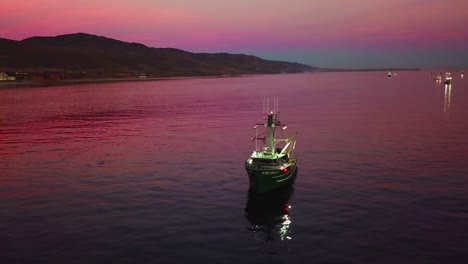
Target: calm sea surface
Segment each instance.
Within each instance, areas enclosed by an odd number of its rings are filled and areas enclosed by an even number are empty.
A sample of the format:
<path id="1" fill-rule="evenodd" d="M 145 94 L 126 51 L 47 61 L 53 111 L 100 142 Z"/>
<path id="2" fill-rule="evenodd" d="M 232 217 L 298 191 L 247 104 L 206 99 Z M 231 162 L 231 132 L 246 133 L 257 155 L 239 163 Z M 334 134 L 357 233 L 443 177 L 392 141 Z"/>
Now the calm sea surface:
<path id="1" fill-rule="evenodd" d="M 384 72 L 320 73 L 136 82 L 40 88 L 0 89 L 0 263 L 426 263 L 467 263 L 468 257 L 468 80 L 454 74 L 452 87 L 445 87 L 423 72 L 401 72 L 389 80 Z M 290 133 L 299 132 L 295 155 L 298 160 L 299 171 L 294 186 L 267 197 L 249 194 L 248 178 L 242 163 L 253 151 L 253 124 L 261 120 L 262 98 L 278 96 L 282 119 Z M 282 211 L 285 203 L 291 207 L 288 212 Z"/>

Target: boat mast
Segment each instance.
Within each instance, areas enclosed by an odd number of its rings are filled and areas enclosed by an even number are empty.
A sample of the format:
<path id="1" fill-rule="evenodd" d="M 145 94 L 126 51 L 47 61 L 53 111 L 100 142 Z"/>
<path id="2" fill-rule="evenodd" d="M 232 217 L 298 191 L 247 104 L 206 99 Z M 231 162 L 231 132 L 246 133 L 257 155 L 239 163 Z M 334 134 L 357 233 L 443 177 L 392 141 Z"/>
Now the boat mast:
<path id="1" fill-rule="evenodd" d="M 276 149 L 275 136 L 276 126 L 280 125 L 279 118 L 278 102 L 278 98 L 276 96 L 273 100 L 273 107 L 270 112 L 270 101 L 268 97 L 263 99 L 263 117 L 267 117 L 266 123 L 262 124 L 257 123 L 254 127 L 256 130 L 255 141 L 256 139 L 256 151 L 258 151 L 258 146 L 257 141 L 258 137 L 257 130 L 258 125 L 266 126 L 266 137 L 264 138 L 264 142 L 263 153 L 268 155 L 272 155 L 275 153 Z"/>
<path id="2" fill-rule="evenodd" d="M 274 114 L 272 110 L 271 112 L 268 113 L 268 117 L 267 130 L 265 146 L 265 152 L 269 154 L 273 154 L 275 150 L 274 134 L 275 130 L 275 123 L 273 119 Z"/>
<path id="3" fill-rule="evenodd" d="M 265 149 L 264 152 L 268 154 L 272 155 L 276 152 L 275 145 L 275 134 L 276 126 L 279 122 L 278 117 L 278 99 L 276 96 L 273 100 L 273 111 L 269 111 L 269 101 L 267 97 L 267 105 L 268 117 L 267 121 Z"/>

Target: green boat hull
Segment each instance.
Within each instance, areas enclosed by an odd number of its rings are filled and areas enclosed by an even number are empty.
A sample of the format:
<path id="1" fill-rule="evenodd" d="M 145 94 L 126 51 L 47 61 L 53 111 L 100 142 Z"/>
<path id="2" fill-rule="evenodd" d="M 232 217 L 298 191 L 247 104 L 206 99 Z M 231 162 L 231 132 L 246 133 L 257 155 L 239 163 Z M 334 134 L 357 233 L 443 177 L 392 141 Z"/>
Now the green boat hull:
<path id="1" fill-rule="evenodd" d="M 294 182 L 297 172 L 297 165 L 292 165 L 294 166 L 290 166 L 288 172 L 284 173 L 281 169 L 258 169 L 250 168 L 246 166 L 246 170 L 249 176 L 250 189 L 256 192 L 261 193 L 267 192 L 288 186 L 289 186 Z"/>

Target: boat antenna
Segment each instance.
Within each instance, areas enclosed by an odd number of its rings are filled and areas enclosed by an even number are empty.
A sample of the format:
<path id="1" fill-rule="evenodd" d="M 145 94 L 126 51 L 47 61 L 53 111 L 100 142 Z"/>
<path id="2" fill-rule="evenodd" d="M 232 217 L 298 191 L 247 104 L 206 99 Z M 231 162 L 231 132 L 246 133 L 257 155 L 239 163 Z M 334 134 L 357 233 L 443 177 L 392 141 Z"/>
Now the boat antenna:
<path id="1" fill-rule="evenodd" d="M 267 114 L 269 114 L 269 98 L 267 97 L 266 101 L 267 99 Z"/>
<path id="2" fill-rule="evenodd" d="M 276 115 L 275 120 L 276 118 L 275 122 L 276 122 L 280 119 L 278 119 L 279 105 L 279 100 L 277 96 L 276 96 L 275 100 L 276 102 L 275 117 Z"/>
<path id="3" fill-rule="evenodd" d="M 279 107 L 279 100 L 277 97 L 277 119 L 279 123 L 280 121 L 279 112 L 280 114 Z"/>
<path id="4" fill-rule="evenodd" d="M 266 99 L 264 96 L 263 101 L 263 106 L 261 119 L 263 122 L 263 120 L 265 113 L 265 103 Z"/>
<path id="5" fill-rule="evenodd" d="M 276 97 L 275 95 L 273 98 L 273 114 L 274 120 L 275 118 L 276 119 Z M 276 120 L 275 119 L 274 121 L 275 124 L 276 122 Z"/>

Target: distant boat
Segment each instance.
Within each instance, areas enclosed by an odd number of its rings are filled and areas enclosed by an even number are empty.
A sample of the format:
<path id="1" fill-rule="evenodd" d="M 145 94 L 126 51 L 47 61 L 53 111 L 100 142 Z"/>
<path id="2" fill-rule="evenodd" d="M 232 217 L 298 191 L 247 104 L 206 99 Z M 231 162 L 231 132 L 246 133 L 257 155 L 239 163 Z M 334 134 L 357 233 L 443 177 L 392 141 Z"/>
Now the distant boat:
<path id="1" fill-rule="evenodd" d="M 440 71 L 438 74 L 434 74 L 435 76 L 434 80 L 436 80 L 436 83 L 440 84 L 442 81 L 442 74 Z"/>
<path id="2" fill-rule="evenodd" d="M 452 80 L 451 74 L 448 72 L 446 72 L 445 75 L 445 79 L 444 84 L 451 84 Z"/>
<path id="3" fill-rule="evenodd" d="M 256 135 L 252 140 L 256 142 L 256 147 L 252 154 L 245 162 L 245 168 L 249 177 L 250 189 L 257 192 L 262 193 L 274 190 L 284 186 L 288 186 L 293 182 L 297 172 L 297 164 L 296 160 L 293 156 L 293 152 L 295 148 L 296 140 L 296 136 L 279 138 L 277 137 L 280 133 L 285 134 L 286 125 L 280 122 L 279 117 L 278 104 L 276 100 L 273 112 L 268 110 L 268 102 L 264 106 L 264 112 L 266 107 L 266 123 L 257 123 L 254 127 L 256 131 Z M 266 131 L 258 135 L 258 128 L 265 127 Z M 260 137 L 262 135 L 266 136 Z"/>
<path id="4" fill-rule="evenodd" d="M 389 71 L 387 75 L 388 78 L 391 78 L 392 77 L 392 73 Z"/>

